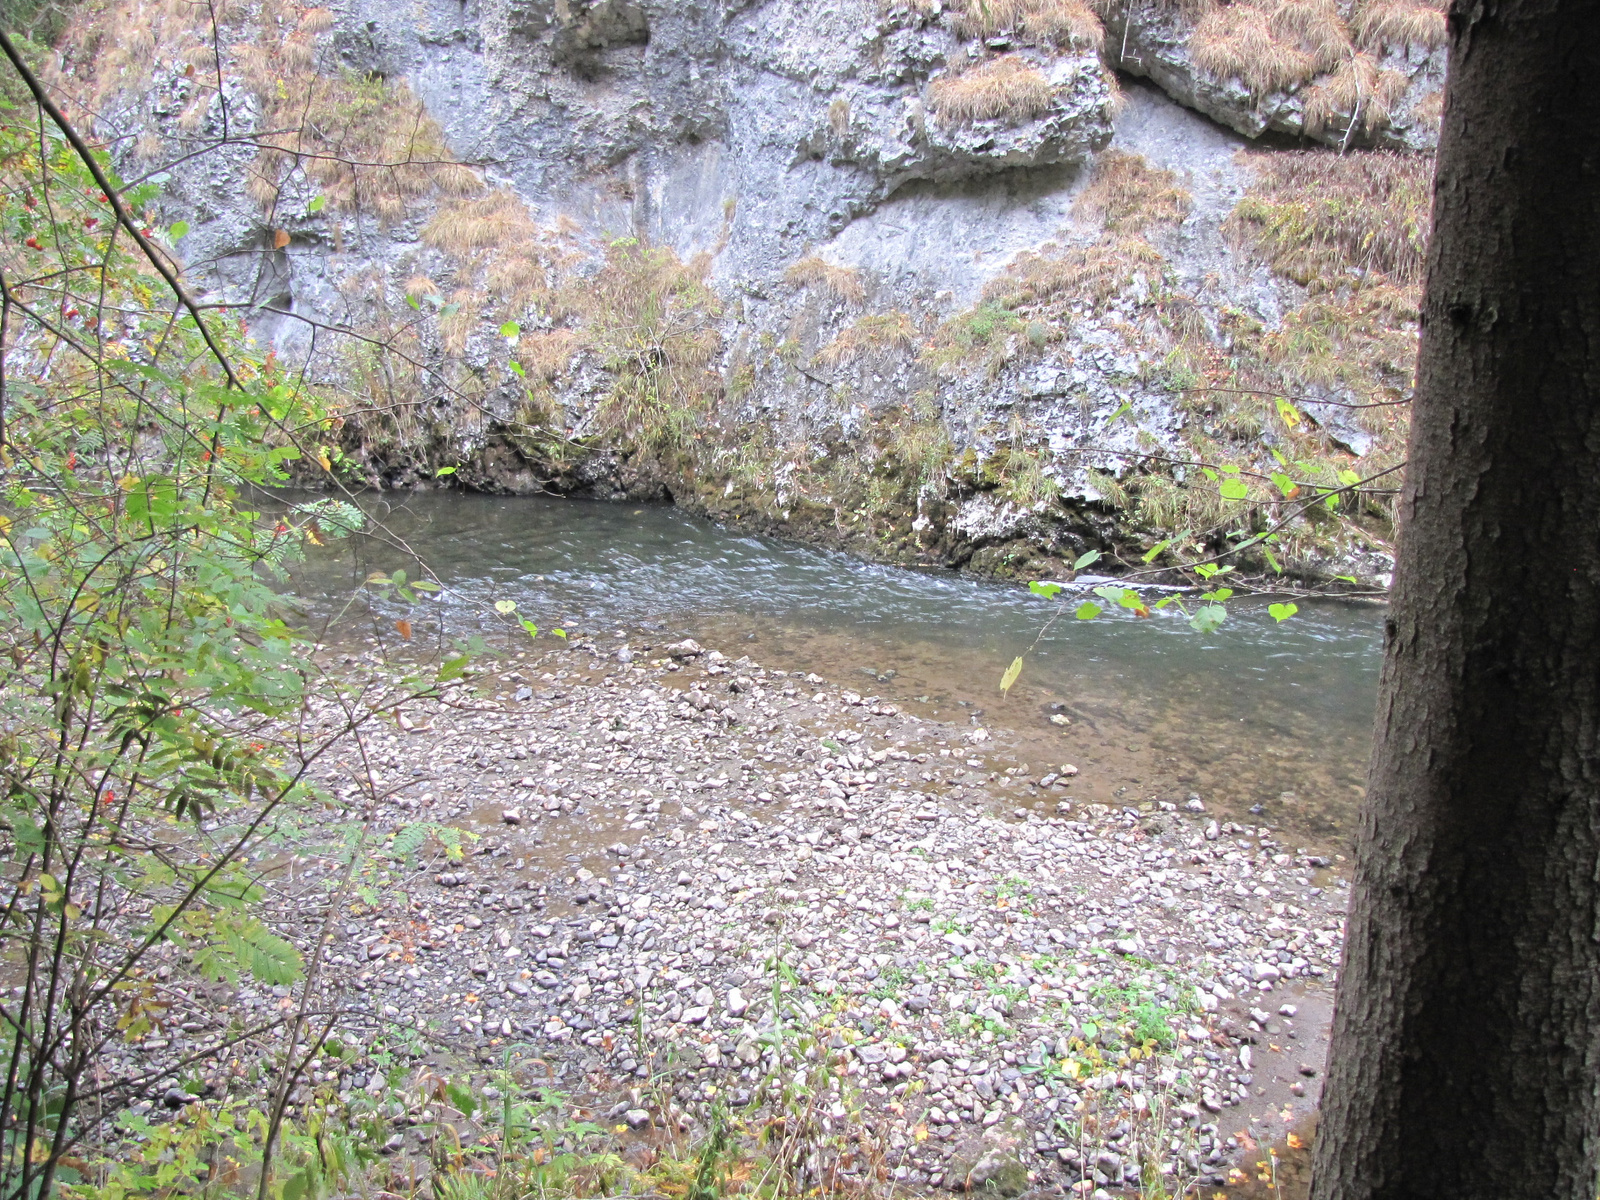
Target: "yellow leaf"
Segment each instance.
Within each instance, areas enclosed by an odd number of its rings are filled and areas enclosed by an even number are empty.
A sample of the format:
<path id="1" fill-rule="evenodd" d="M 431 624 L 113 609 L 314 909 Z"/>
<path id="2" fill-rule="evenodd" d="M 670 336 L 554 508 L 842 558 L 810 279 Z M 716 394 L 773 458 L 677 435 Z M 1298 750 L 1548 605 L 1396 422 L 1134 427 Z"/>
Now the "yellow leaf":
<path id="1" fill-rule="evenodd" d="M 1004 673 L 1000 682 L 1000 690 L 1007 694 L 1020 675 L 1023 667 L 1023 657 L 1017 656 Z"/>
<path id="2" fill-rule="evenodd" d="M 324 545 L 312 527 L 308 526 L 304 529 L 305 537 L 311 544 L 319 546 Z"/>
<path id="3" fill-rule="evenodd" d="M 1294 1132 L 1290 1132 L 1287 1136 L 1286 1141 L 1289 1148 L 1295 1150 L 1299 1150 L 1305 1147 L 1304 1141 Z"/>

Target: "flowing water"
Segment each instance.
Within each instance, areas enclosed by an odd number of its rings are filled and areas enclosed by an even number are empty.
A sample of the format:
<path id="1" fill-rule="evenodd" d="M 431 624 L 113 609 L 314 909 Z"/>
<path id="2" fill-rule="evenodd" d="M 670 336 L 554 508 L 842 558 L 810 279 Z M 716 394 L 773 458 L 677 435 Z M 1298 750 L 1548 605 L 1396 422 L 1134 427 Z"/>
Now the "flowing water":
<path id="1" fill-rule="evenodd" d="M 1213 633 L 1197 634 L 1173 608 L 1143 620 L 1118 611 L 1092 621 L 1058 620 L 1040 640 L 1008 698 L 997 687 L 1006 665 L 1033 643 L 1057 606 L 1019 588 L 943 571 L 878 566 L 838 553 L 740 533 L 667 508 L 452 493 L 376 497 L 368 505 L 386 529 L 424 560 L 450 591 L 434 603 L 446 628 L 460 631 L 492 621 L 492 602 L 506 598 L 539 624 L 662 642 L 689 634 L 736 657 L 742 649 L 767 667 L 808 670 L 921 715 L 994 729 L 1036 773 L 1074 764 L 1073 798 L 1115 804 L 1201 795 L 1210 809 L 1291 830 L 1308 843 L 1338 848 L 1347 840 L 1362 791 L 1380 652 L 1381 611 L 1378 607 L 1300 601 L 1301 614 L 1277 625 L 1261 600 L 1234 601 L 1227 622 Z M 297 573 L 294 590 L 322 612 L 374 570 L 415 569 L 395 545 L 364 537 L 329 546 Z"/>

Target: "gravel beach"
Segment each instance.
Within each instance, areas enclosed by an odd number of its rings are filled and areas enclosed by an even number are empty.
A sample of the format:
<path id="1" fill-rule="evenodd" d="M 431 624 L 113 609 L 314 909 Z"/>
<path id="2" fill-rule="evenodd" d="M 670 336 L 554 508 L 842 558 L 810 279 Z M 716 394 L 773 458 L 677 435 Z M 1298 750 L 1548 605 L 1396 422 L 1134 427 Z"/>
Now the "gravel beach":
<path id="1" fill-rule="evenodd" d="M 1154 1171 L 1170 1190 L 1239 1181 L 1228 1172 L 1307 1114 L 1320 1086 L 1346 891 L 1335 862 L 1259 828 L 1215 819 L 1200 796 L 1154 796 L 1116 808 L 1074 800 L 1074 765 L 1019 761 L 1002 732 L 920 718 L 830 681 L 636 633 L 583 639 L 488 661 L 437 700 L 408 704 L 392 722 L 318 768 L 327 791 L 356 803 L 370 780 L 383 799 L 370 816 L 375 864 L 348 882 L 325 837 L 270 873 L 281 928 L 307 949 L 326 933 L 319 998 L 346 1013 L 348 1053 L 314 1061 L 305 1085 L 359 1098 L 386 1086 L 361 1032 L 410 1031 L 413 1065 L 485 1067 L 511 1053 L 534 1078 L 631 1140 L 703 1128 L 713 1106 L 755 1113 L 777 1066 L 803 1087 L 810 1070 L 821 1120 L 870 1129 L 877 1157 L 856 1167 L 906 1188 L 1130 1194 Z M 289 1007 L 288 989 L 177 987 L 169 1031 L 121 1054 L 155 1063 L 202 1049 L 207 1038 Z M 397 1118 L 388 1151 L 420 1150 L 426 1124 Z M 323 653 L 332 669 L 377 669 L 377 654 Z M 329 807 L 326 827 L 348 826 L 350 812 Z"/>

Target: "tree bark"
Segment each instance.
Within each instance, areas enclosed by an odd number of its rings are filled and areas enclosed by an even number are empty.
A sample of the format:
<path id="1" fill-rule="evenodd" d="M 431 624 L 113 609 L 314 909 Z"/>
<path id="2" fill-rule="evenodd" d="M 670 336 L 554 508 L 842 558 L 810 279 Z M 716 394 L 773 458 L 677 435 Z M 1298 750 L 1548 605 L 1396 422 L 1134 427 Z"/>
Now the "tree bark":
<path id="1" fill-rule="evenodd" d="M 1410 457 L 1366 805 L 1360 823 L 1345 955 L 1314 1163 L 1312 1199 L 1595 1200 L 1600 1142 L 1600 139 L 1600 4 L 1593 0 L 1455 0 L 1450 16 L 1449 74 L 1438 161 Z"/>

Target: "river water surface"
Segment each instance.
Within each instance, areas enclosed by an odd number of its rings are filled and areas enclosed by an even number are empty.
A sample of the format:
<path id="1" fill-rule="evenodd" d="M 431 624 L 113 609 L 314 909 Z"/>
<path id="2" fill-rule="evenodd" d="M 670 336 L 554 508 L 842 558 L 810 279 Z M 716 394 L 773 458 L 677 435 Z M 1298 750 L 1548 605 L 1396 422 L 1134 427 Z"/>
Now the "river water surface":
<path id="1" fill-rule="evenodd" d="M 1362 791 L 1380 652 L 1381 611 L 1378 607 L 1301 601 L 1299 615 L 1279 625 L 1266 613 L 1266 600 L 1234 601 L 1227 622 L 1214 633 L 1197 634 L 1174 609 L 1143 619 L 1119 612 L 1086 622 L 1062 618 L 1040 640 L 1008 698 L 997 687 L 1006 665 L 1031 645 L 1057 606 L 1016 587 L 947 572 L 873 565 L 843 554 L 740 533 L 670 509 L 538 498 L 504 498 L 452 492 L 376 497 L 367 505 L 386 530 L 418 555 L 450 590 L 429 607 L 449 631 L 464 632 L 493 622 L 493 601 L 506 599 L 541 626 L 665 641 L 689 634 L 736 657 L 742 650 L 767 667 L 809 670 L 923 716 L 992 728 L 1038 773 L 1075 764 L 1074 799 L 1114 804 L 1202 796 L 1210 809 L 1292 831 L 1307 843 L 1337 849 L 1347 840 Z M 329 546 L 297 572 L 294 590 L 324 612 L 374 570 L 416 569 L 388 539 L 362 537 Z"/>

